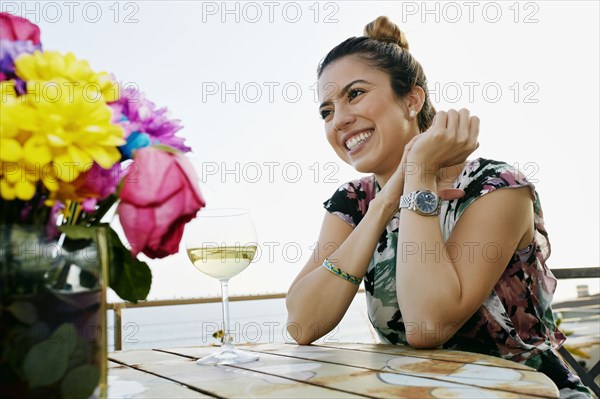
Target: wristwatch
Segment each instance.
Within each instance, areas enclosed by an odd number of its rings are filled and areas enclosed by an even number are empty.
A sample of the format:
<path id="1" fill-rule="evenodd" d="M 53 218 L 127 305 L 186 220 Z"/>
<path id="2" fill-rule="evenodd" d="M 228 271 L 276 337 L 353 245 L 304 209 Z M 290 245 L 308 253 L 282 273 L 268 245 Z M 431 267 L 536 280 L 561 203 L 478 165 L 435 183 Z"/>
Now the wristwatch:
<path id="1" fill-rule="evenodd" d="M 437 194 L 429 190 L 420 190 L 401 196 L 400 201 L 399 209 L 407 208 L 415 212 L 420 215 L 431 216 L 440 214 L 441 200 Z"/>

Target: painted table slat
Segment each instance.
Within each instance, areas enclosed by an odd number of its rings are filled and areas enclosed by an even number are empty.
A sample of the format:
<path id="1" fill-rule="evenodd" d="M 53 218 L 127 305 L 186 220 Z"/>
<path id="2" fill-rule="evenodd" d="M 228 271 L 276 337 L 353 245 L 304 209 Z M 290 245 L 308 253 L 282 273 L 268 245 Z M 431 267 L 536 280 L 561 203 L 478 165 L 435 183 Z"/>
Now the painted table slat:
<path id="1" fill-rule="evenodd" d="M 153 398 L 160 399 L 169 397 L 178 398 L 211 398 L 214 396 L 209 396 L 193 390 L 181 385 L 163 378 L 114 362 L 109 362 L 108 391 L 107 397 L 112 399 L 127 398 Z"/>
<path id="2" fill-rule="evenodd" d="M 309 397 L 330 398 L 365 398 L 363 396 L 348 392 L 324 388 L 311 384 L 301 384 L 284 376 L 279 376 L 256 372 L 233 366 L 198 366 L 192 358 L 159 351 L 148 350 L 115 352 L 108 357 L 122 363 L 130 364 L 139 370 L 171 380 L 200 391 L 210 396 L 236 398 L 240 397 L 281 398 L 305 398 Z M 200 356 L 208 355 L 218 348 L 195 348 Z"/>
<path id="3" fill-rule="evenodd" d="M 202 396 L 184 396 L 173 393 L 168 395 L 180 397 L 247 397 L 268 398 L 283 397 L 300 398 L 304 397 L 399 398 L 558 398 L 558 390 L 549 378 L 533 369 L 506 360 L 473 353 L 439 350 L 423 351 L 401 346 L 374 344 L 335 344 L 300 346 L 288 344 L 267 344 L 245 345 L 240 348 L 259 354 L 259 361 L 236 365 L 204 366 L 196 365 L 195 360 L 216 351 L 216 347 L 199 347 L 113 352 L 108 357 L 119 364 L 110 368 L 108 377 L 137 382 L 155 390 L 176 387 Z M 147 375 L 135 381 L 133 371 Z M 118 389 L 109 385 L 110 392 L 119 393 Z M 126 397 L 153 397 L 134 394 Z M 155 379 L 165 379 L 162 386 Z"/>
<path id="4" fill-rule="evenodd" d="M 430 387 L 444 388 L 444 396 L 465 397 L 489 397 L 491 390 L 506 393 L 507 397 L 523 397 L 528 396 L 550 398 L 556 397 L 556 387 L 548 377 L 530 368 L 520 370 L 470 363 L 430 359 L 372 352 L 348 350 L 319 346 L 273 345 L 262 345 L 245 348 L 261 354 L 258 362 L 239 365 L 240 368 L 263 371 L 268 370 L 274 374 L 288 372 L 294 378 L 294 370 L 311 368 L 312 374 L 302 373 L 310 382 L 326 387 L 352 392 L 368 396 L 385 397 L 392 397 L 404 390 L 404 397 L 439 397 L 434 394 L 427 396 L 424 391 Z M 199 358 L 210 352 L 202 348 L 181 348 L 171 352 Z M 480 355 L 475 355 L 476 359 L 484 360 Z M 476 393 L 476 389 L 482 389 L 481 393 Z M 403 385 L 402 391 L 397 385 Z"/>
<path id="5" fill-rule="evenodd" d="M 334 343 L 320 346 L 329 348 L 332 347 L 355 351 L 378 352 L 406 356 L 424 358 L 436 360 L 444 360 L 472 364 L 477 364 L 522 370 L 533 370 L 532 368 L 519 363 L 514 362 L 499 358 L 476 353 L 447 350 L 432 350 L 422 349 L 416 350 L 412 348 L 402 345 L 367 344 L 359 343 L 337 344 Z"/>

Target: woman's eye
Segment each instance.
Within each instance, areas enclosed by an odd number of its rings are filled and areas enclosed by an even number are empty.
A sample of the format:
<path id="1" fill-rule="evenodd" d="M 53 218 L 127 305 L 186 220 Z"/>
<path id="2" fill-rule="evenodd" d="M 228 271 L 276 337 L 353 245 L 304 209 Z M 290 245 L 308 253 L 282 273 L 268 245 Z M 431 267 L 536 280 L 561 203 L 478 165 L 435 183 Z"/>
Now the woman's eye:
<path id="1" fill-rule="evenodd" d="M 361 89 L 350 89 L 348 92 L 348 98 L 351 100 L 355 98 L 359 95 L 364 93 L 365 91 Z"/>
<path id="2" fill-rule="evenodd" d="M 320 111 L 320 115 L 322 119 L 326 119 L 332 112 L 331 110 L 327 110 L 325 109 Z"/>

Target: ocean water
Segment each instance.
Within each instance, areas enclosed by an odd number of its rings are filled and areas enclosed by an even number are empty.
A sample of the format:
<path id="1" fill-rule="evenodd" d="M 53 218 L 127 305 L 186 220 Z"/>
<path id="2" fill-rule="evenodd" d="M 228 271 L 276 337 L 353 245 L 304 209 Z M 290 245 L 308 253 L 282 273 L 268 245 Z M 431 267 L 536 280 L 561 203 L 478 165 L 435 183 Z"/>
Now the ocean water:
<path id="1" fill-rule="evenodd" d="M 214 345 L 220 342 L 211 335 L 221 328 L 222 312 L 220 303 L 129 309 L 124 309 L 122 313 L 122 350 Z M 287 331 L 286 324 L 287 312 L 284 298 L 263 300 L 230 302 L 230 316 L 235 343 L 275 343 L 294 342 Z M 317 342 L 321 343 L 348 342 L 379 342 L 367 318 L 365 297 L 364 293 L 358 293 L 340 324 Z M 114 351 L 114 313 L 109 311 L 108 326 L 108 351 Z"/>

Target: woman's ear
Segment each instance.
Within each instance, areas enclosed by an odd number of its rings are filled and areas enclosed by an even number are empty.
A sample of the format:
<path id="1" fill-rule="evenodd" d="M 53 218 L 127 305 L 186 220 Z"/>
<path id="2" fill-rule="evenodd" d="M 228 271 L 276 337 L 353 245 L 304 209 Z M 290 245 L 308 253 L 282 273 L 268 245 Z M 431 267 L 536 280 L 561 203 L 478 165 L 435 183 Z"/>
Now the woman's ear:
<path id="1" fill-rule="evenodd" d="M 425 93 L 423 89 L 419 86 L 415 85 L 409 93 L 405 97 L 406 104 L 408 108 L 414 110 L 418 114 L 421 110 L 423 106 L 425 99 Z"/>

